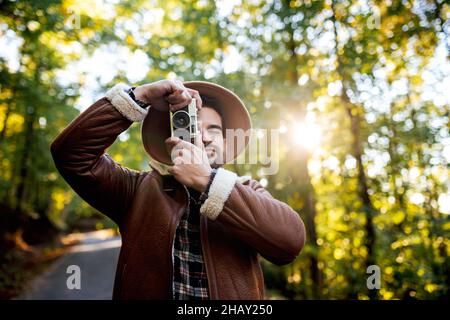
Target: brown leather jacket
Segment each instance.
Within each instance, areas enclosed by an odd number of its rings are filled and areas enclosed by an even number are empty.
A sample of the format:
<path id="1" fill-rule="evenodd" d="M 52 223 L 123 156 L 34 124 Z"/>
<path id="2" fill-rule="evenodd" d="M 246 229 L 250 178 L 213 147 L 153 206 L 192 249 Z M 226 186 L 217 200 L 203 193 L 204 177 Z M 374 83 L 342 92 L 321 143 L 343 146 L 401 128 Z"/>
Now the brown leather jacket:
<path id="1" fill-rule="evenodd" d="M 163 176 L 155 170 L 140 172 L 124 167 L 113 160 L 105 151 L 115 140 L 119 134 L 126 130 L 132 123 L 106 98 L 102 98 L 82 113 L 63 130 L 51 145 L 51 150 L 56 167 L 67 182 L 84 200 L 117 223 L 122 236 L 122 246 L 116 272 L 113 299 L 172 299 L 172 246 L 176 227 L 187 205 L 187 189 L 175 180 Z M 264 279 L 258 260 L 258 254 L 279 266 L 292 262 L 303 247 L 305 239 L 305 229 L 299 215 L 286 204 L 275 199 L 255 180 L 249 180 L 244 183 L 236 182 L 224 204 L 223 209 L 215 220 L 201 216 L 201 237 L 211 299 L 264 299 Z"/>

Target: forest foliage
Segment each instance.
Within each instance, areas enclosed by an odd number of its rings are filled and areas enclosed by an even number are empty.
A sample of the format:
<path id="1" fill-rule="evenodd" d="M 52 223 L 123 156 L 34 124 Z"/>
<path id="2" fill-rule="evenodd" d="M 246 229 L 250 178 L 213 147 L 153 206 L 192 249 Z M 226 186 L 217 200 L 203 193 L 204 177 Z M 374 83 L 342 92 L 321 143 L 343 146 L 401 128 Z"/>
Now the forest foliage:
<path id="1" fill-rule="evenodd" d="M 173 1 L 169 0 L 103 1 L 44 0 L 40 1 L 0 1 L 0 222 L 3 235 L 35 225 L 36 221 L 47 221 L 60 230 L 69 230 L 77 219 L 97 214 L 73 192 L 56 171 L 49 150 L 50 143 L 66 125 L 116 83 L 140 84 L 166 78 L 213 81 L 234 90 L 245 102 L 255 128 L 277 129 L 279 133 L 279 171 L 273 175 L 265 175 L 260 165 L 234 165 L 232 169 L 257 179 L 277 198 L 286 202 L 299 213 L 307 227 L 308 242 L 301 255 L 290 265 L 278 268 L 263 260 L 267 290 L 272 296 L 293 299 L 319 298 L 326 299 L 441 299 L 449 296 L 450 279 L 449 258 L 450 204 L 449 181 L 450 141 L 449 129 L 450 47 L 449 4 L 442 0 L 331 0 Z M 141 142 L 139 125 L 133 125 L 108 151 L 117 162 L 137 170 L 149 170 L 148 159 Z M 382 274 L 380 290 L 367 290 L 367 270 L 369 265 L 379 265 Z"/>

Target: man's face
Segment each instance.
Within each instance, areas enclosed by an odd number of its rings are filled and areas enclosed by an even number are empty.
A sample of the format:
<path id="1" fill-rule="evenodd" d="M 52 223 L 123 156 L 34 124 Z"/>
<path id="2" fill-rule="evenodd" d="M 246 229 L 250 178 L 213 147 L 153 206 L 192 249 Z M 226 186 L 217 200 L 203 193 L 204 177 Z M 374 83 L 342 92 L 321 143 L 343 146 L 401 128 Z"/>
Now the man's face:
<path id="1" fill-rule="evenodd" d="M 208 106 L 204 106 L 198 113 L 198 121 L 199 129 L 202 135 L 202 139 L 207 153 L 210 164 L 214 167 L 223 164 L 224 150 L 224 141 L 223 132 L 222 121 L 221 117 L 218 112 Z"/>

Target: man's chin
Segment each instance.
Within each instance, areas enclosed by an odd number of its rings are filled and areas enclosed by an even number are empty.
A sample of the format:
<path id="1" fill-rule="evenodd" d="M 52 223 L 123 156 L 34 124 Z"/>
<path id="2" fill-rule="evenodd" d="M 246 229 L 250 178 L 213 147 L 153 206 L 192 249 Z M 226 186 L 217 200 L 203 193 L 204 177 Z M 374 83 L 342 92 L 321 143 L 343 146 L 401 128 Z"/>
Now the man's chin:
<path id="1" fill-rule="evenodd" d="M 214 164 L 216 164 L 216 157 L 217 159 L 216 155 L 210 156 L 209 154 L 208 156 L 209 164 L 213 167 Z"/>
<path id="2" fill-rule="evenodd" d="M 223 165 L 223 161 L 221 161 L 215 152 L 209 153 L 209 152 L 207 153 L 209 162 L 212 168 L 218 168 L 222 166 Z"/>

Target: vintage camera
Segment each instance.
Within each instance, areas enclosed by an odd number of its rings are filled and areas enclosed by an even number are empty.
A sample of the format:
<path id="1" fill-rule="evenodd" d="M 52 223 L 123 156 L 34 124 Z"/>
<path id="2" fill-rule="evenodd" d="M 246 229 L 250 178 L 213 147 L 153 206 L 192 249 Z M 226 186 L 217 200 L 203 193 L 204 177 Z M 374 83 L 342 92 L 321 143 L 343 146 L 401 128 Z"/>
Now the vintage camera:
<path id="1" fill-rule="evenodd" d="M 192 102 L 188 105 L 174 112 L 170 111 L 170 117 L 171 137 L 177 137 L 183 140 L 196 144 L 197 140 L 199 136 L 197 120 L 197 115 L 196 100 L 192 98 Z"/>

